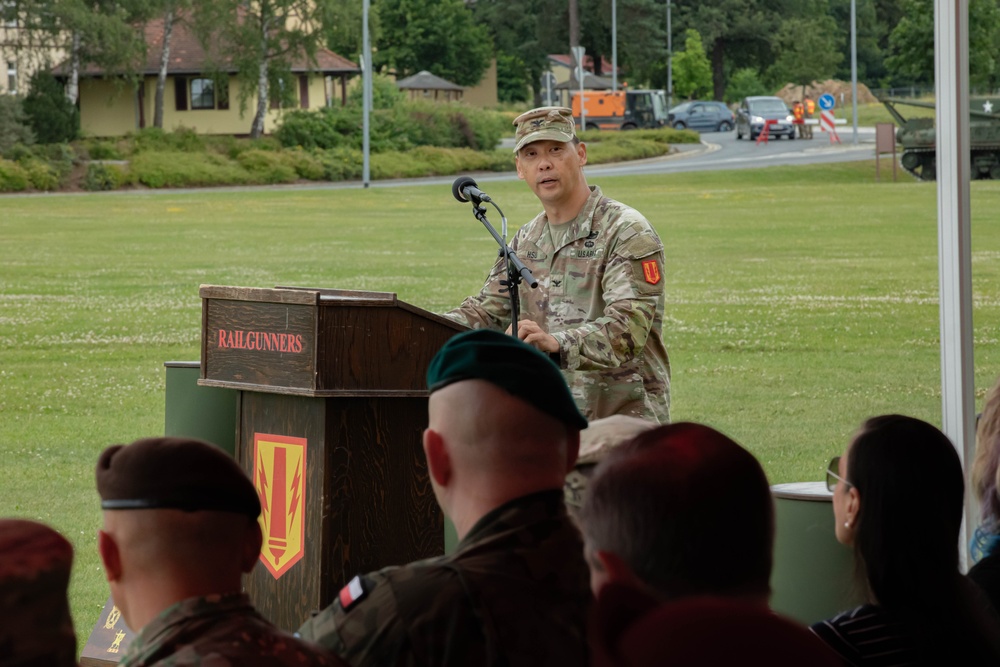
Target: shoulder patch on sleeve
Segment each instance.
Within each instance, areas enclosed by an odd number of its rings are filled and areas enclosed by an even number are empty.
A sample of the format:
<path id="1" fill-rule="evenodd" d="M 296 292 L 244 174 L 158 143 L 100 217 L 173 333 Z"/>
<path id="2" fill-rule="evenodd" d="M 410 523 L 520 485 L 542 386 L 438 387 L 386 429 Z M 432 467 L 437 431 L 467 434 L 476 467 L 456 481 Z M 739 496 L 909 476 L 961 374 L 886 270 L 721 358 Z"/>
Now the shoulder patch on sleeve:
<path id="1" fill-rule="evenodd" d="M 370 581 L 366 581 L 358 574 L 347 583 L 340 591 L 338 595 L 338 600 L 341 607 L 344 611 L 348 611 L 356 604 L 365 598 L 371 590 L 372 585 Z"/>

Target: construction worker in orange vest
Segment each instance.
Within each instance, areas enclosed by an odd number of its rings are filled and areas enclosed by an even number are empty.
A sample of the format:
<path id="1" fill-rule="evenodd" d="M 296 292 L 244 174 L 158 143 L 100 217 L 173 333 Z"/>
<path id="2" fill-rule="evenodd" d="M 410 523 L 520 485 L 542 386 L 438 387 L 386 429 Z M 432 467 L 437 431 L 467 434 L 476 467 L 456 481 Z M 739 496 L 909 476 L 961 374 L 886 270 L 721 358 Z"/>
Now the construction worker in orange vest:
<path id="1" fill-rule="evenodd" d="M 799 139 L 805 136 L 803 123 L 804 111 L 804 106 L 800 101 L 796 100 L 793 104 L 793 109 L 794 121 L 797 127 Z"/>
<path id="2" fill-rule="evenodd" d="M 815 103 L 809 96 L 805 96 L 804 98 L 805 116 L 808 119 L 812 119 L 815 112 Z M 805 138 L 813 139 L 813 125 L 804 125 L 805 133 Z"/>

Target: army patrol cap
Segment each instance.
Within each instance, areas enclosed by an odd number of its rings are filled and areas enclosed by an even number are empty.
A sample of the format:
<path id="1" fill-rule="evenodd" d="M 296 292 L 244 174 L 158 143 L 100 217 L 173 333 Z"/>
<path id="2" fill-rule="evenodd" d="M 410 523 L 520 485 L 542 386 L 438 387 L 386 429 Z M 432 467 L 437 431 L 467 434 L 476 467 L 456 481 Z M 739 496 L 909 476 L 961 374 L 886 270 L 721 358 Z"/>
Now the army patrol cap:
<path id="1" fill-rule="evenodd" d="M 67 596 L 73 557 L 73 547 L 63 536 L 48 526 L 33 521 L 17 519 L 0 519 L 0 665 L 45 665 L 49 667 L 75 667 L 76 639 Z"/>
<path id="2" fill-rule="evenodd" d="M 531 142 L 542 140 L 552 140 L 562 142 L 569 142 L 574 139 L 576 126 L 571 109 L 564 107 L 550 107 L 537 108 L 524 113 L 517 117 L 513 122 L 516 127 L 514 152 L 516 155 L 522 147 Z"/>
<path id="3" fill-rule="evenodd" d="M 140 439 L 129 445 L 113 445 L 102 451 L 96 467 L 96 483 L 103 510 L 175 509 L 189 512 L 202 511 L 219 511 L 240 514 L 256 519 L 261 511 L 259 496 L 250 480 L 233 458 L 217 447 L 199 440 L 168 437 Z"/>
<path id="4" fill-rule="evenodd" d="M 599 463 L 613 449 L 642 432 L 654 428 L 657 424 L 647 420 L 625 415 L 613 415 L 592 421 L 581 433 L 580 453 L 577 462 L 577 466 Z"/>
<path id="5" fill-rule="evenodd" d="M 431 393 L 456 382 L 477 379 L 489 382 L 570 427 L 581 430 L 587 428 L 587 421 L 577 407 L 560 370 L 544 353 L 510 335 L 487 329 L 477 329 L 456 335 L 444 344 L 432 360 L 427 370 L 427 384 Z"/>

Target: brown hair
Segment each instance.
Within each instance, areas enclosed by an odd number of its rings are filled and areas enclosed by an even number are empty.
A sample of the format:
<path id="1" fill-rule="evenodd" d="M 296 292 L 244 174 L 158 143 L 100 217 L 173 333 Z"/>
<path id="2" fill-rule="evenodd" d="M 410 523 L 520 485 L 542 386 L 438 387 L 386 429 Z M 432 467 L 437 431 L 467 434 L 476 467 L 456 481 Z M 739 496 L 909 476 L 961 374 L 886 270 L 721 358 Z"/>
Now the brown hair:
<path id="1" fill-rule="evenodd" d="M 622 558 L 637 577 L 665 597 L 701 594 L 744 595 L 768 595 L 772 561 L 774 513 L 767 476 L 753 455 L 724 434 L 696 422 L 662 426 L 643 433 L 610 454 L 596 470 L 585 499 L 581 520 L 589 548 L 611 552 Z"/>
<path id="2" fill-rule="evenodd" d="M 1000 377 L 997 381 L 988 393 L 977 425 L 975 458 L 971 468 L 971 483 L 975 494 L 981 504 L 981 520 L 989 526 L 1000 523 Z"/>

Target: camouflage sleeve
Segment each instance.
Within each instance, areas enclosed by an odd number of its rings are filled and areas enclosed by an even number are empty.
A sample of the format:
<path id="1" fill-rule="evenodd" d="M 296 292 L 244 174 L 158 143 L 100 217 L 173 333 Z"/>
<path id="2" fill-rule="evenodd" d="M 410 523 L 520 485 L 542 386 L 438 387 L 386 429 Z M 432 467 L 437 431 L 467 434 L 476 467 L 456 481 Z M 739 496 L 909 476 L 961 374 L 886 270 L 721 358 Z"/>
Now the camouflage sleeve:
<path id="1" fill-rule="evenodd" d="M 653 325 L 657 309 L 663 298 L 663 245 L 643 220 L 630 226 L 610 252 L 602 282 L 603 300 L 606 305 L 603 316 L 583 323 L 579 326 L 552 334 L 560 345 L 560 363 L 563 369 L 570 371 L 600 370 L 619 367 L 642 352 Z"/>
<path id="2" fill-rule="evenodd" d="M 345 610 L 339 599 L 315 616 L 304 623 L 298 632 L 302 639 L 315 643 L 329 650 L 354 667 L 371 666 L 391 666 L 412 664 L 412 652 L 408 650 L 408 633 L 397 612 L 397 605 L 391 581 L 380 571 L 362 577 L 365 592 L 364 596 Z"/>
<path id="3" fill-rule="evenodd" d="M 507 268 L 501 255 L 492 268 L 480 293 L 465 299 L 459 307 L 443 315 L 448 318 L 472 328 L 486 328 L 504 331 L 510 324 L 510 301 L 507 293 L 501 293 L 500 281 L 506 279 Z M 520 229 L 511 242 L 511 247 L 516 253 L 521 233 Z"/>

